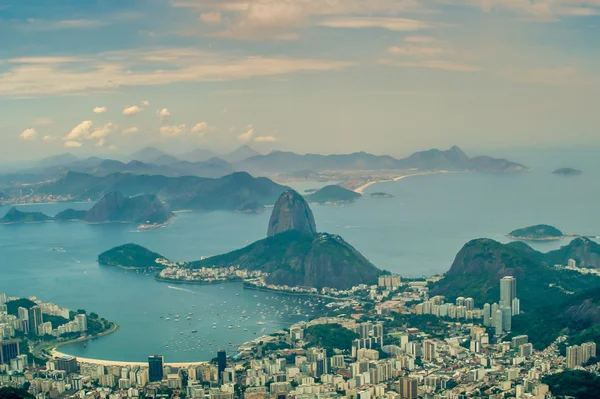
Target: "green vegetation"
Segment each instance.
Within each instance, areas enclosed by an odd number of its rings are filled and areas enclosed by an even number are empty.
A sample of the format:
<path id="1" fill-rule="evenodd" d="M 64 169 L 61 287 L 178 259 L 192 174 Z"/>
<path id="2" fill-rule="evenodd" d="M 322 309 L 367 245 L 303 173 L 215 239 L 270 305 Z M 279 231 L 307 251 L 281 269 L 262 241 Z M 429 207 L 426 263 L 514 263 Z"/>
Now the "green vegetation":
<path id="1" fill-rule="evenodd" d="M 592 341 L 600 345 L 600 289 L 595 289 L 576 295 L 570 296 L 559 303 L 551 305 L 535 308 L 523 314 L 513 317 L 512 331 L 514 335 L 524 334 L 528 335 L 530 341 L 536 349 L 544 349 L 560 335 L 569 334 L 569 344 L 579 344 Z"/>
<path id="2" fill-rule="evenodd" d="M 18 210 L 17 208 L 13 207 L 7 213 L 4 217 L 0 219 L 0 224 L 28 223 L 35 223 L 40 222 L 51 221 L 52 218 L 40 212 L 23 212 Z"/>
<path id="3" fill-rule="evenodd" d="M 541 225 L 530 226 L 525 228 L 518 229 L 513 231 L 508 234 L 508 237 L 512 239 L 531 241 L 555 240 L 563 238 L 564 234 L 558 229 L 552 226 L 548 225 L 541 224 Z"/>
<path id="4" fill-rule="evenodd" d="M 322 188 L 309 195 L 306 196 L 306 199 L 310 202 L 320 203 L 351 202 L 361 198 L 361 194 L 355 192 L 344 188 L 338 185 L 330 185 Z"/>
<path id="5" fill-rule="evenodd" d="M 545 376 L 542 378 L 542 382 L 548 385 L 553 395 L 560 396 L 571 396 L 577 399 L 597 399 L 600 391 L 600 377 L 588 372 L 580 370 L 576 370 L 572 371 L 565 371 L 561 373 Z"/>
<path id="6" fill-rule="evenodd" d="M 2 387 L 0 390 L 0 399 L 36 399 L 33 395 L 26 391 L 22 389 L 10 387 Z"/>
<path id="7" fill-rule="evenodd" d="M 577 272 L 556 268 L 554 264 L 566 264 L 569 258 L 587 259 L 586 263 L 600 261 L 600 256 L 594 256 L 600 245 L 583 238 L 576 238 L 560 249 L 545 254 L 534 250 L 523 242 L 512 242 L 505 245 L 490 239 L 475 239 L 466 244 L 457 255 L 453 264 L 442 280 L 432 285 L 431 295 L 443 295 L 453 302 L 458 296 L 472 297 L 478 305 L 497 302 L 499 298 L 499 282 L 502 277 L 508 275 L 516 276 L 518 283 L 518 295 L 523 309 L 533 309 L 541 305 L 539 298 L 544 298 L 544 305 L 557 304 L 566 299 L 570 293 L 580 293 L 600 287 L 600 278 L 583 275 Z"/>
<path id="8" fill-rule="evenodd" d="M 115 266 L 123 268 L 137 269 L 160 268 L 165 267 L 156 261 L 159 259 L 164 259 L 164 257 L 141 246 L 131 243 L 130 243 L 117 247 L 116 247 L 104 252 L 98 256 L 98 263 L 106 265 Z"/>
<path id="9" fill-rule="evenodd" d="M 386 320 L 384 326 L 385 329 L 396 328 L 416 328 L 423 332 L 424 332 L 433 336 L 442 336 L 448 330 L 447 324 L 437 316 L 428 314 L 421 315 L 411 314 L 403 314 L 395 316 L 393 320 Z"/>
<path id="10" fill-rule="evenodd" d="M 289 230 L 256 242 L 239 250 L 187 264 L 190 268 L 213 267 L 227 267 L 235 265 L 243 269 L 258 270 L 269 273 L 268 282 L 279 285 L 321 287 L 329 287 L 344 289 L 363 283 L 368 284 L 374 283 L 381 271 L 374 266 L 357 251 L 340 237 L 323 233 L 314 236 L 295 230 Z"/>
<path id="11" fill-rule="evenodd" d="M 150 194 L 131 197 L 125 197 L 122 193 L 115 191 L 106 194 L 86 213 L 82 220 L 88 223 L 123 222 L 130 223 L 137 223 L 158 224 L 165 223 L 173 217 L 171 210 L 154 195 Z"/>
<path id="12" fill-rule="evenodd" d="M 7 313 L 11 315 L 18 316 L 18 308 L 22 307 L 28 309 L 29 309 L 37 304 L 36 303 L 26 298 L 21 298 L 16 300 L 7 302 L 6 304 L 7 306 Z"/>
<path id="13" fill-rule="evenodd" d="M 343 327 L 339 324 L 327 324 L 323 325 L 316 325 L 307 328 L 304 333 L 305 339 L 308 343 L 307 347 L 317 346 L 326 349 L 329 355 L 333 353 L 334 349 L 347 350 L 351 350 L 353 340 L 359 338 L 359 335 L 352 331 Z"/>

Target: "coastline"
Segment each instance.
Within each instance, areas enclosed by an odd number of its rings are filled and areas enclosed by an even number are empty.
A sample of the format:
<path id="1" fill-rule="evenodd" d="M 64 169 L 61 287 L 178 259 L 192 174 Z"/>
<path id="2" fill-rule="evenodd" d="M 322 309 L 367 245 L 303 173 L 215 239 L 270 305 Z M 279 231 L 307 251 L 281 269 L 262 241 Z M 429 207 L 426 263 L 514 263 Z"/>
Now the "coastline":
<path id="1" fill-rule="evenodd" d="M 60 353 L 60 356 L 68 356 L 68 355 L 56 351 L 56 349 L 60 347 L 70 345 L 79 342 L 83 342 L 105 336 L 113 333 L 117 331 L 120 327 L 119 325 L 113 322 L 113 326 L 109 329 L 98 334 L 91 336 L 87 336 L 81 337 L 71 340 L 60 342 L 53 342 L 47 343 L 38 347 L 33 348 L 32 352 L 35 356 L 39 355 L 50 356 L 50 358 L 54 358 L 54 352 Z M 48 353 L 48 348 L 50 350 Z"/>
<path id="2" fill-rule="evenodd" d="M 98 359 L 86 358 L 82 357 L 74 356 L 79 363 L 93 364 L 107 366 L 148 366 L 148 362 L 121 361 L 117 361 Z M 165 362 L 165 365 L 176 367 L 182 367 L 184 368 L 188 367 L 197 366 L 209 363 L 206 361 L 201 361 L 197 362 Z M 55 347 L 51 351 L 51 355 L 58 358 L 66 356 L 73 356 L 58 351 Z"/>
<path id="3" fill-rule="evenodd" d="M 437 171 L 421 172 L 416 173 L 401 175 L 385 179 L 379 179 L 370 181 L 359 187 L 354 190 L 355 192 L 360 194 L 364 194 L 364 190 L 373 185 L 378 183 L 382 183 L 398 181 L 408 177 L 428 175 L 434 175 L 439 174 L 452 173 L 452 171 L 442 170 Z"/>

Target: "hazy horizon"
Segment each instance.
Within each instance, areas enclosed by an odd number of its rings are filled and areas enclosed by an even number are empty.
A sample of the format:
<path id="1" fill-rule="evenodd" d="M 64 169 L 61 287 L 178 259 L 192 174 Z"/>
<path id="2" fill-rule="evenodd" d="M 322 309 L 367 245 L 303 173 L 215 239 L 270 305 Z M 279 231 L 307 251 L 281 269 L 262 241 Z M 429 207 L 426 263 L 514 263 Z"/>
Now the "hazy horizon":
<path id="1" fill-rule="evenodd" d="M 49 2 L 8 0 L 0 8 L 0 35 L 5 39 L 0 54 L 0 156 L 7 162 L 69 152 L 79 156 L 126 154 L 151 144 L 174 153 L 201 147 L 225 153 L 247 143 L 264 153 L 275 149 L 303 153 L 347 153 L 361 151 L 398 157 L 429 148 L 446 149 L 455 144 L 474 155 L 490 149 L 574 147 L 600 147 L 600 114 L 594 111 L 600 97 L 600 54 L 596 45 L 600 8 L 595 1 L 566 2 L 434 1 L 218 0 L 135 0 L 130 2 L 53 0 Z"/>

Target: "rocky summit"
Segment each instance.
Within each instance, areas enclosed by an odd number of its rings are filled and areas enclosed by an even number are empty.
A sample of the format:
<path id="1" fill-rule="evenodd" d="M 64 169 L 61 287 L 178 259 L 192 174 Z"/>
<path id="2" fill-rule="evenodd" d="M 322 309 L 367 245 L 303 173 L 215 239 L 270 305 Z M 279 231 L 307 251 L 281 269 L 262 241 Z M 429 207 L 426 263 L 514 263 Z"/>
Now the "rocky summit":
<path id="1" fill-rule="evenodd" d="M 311 235 L 315 235 L 317 231 L 313 214 L 304 198 L 300 194 L 293 190 L 287 190 L 281 194 L 274 206 L 269 223 L 267 235 L 269 237 L 291 230 L 296 230 Z"/>

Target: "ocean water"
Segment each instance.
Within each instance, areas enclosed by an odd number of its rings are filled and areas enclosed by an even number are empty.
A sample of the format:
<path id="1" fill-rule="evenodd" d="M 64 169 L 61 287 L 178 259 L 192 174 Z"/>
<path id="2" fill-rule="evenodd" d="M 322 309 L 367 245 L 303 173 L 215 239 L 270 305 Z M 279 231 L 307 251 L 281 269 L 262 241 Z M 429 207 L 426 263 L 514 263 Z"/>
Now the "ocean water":
<path id="1" fill-rule="evenodd" d="M 72 309 L 83 308 L 119 323 L 121 329 L 116 333 L 90 342 L 61 348 L 63 352 L 85 357 L 118 360 L 143 361 L 150 354 L 161 353 L 171 362 L 207 360 L 215 356 L 217 348 L 233 349 L 232 345 L 284 327 L 311 314 L 315 308 L 304 299 L 246 290 L 239 284 L 188 286 L 174 289 L 143 274 L 98 265 L 96 260 L 98 253 L 117 245 L 132 242 L 145 246 L 173 260 L 191 260 L 236 249 L 265 236 L 269 213 L 252 215 L 223 212 L 205 213 L 181 213 L 169 227 L 146 232 L 137 232 L 132 225 L 87 225 L 75 222 L 0 226 L 0 291 L 15 296 L 34 296 Z M 551 224 L 564 231 L 588 235 L 600 235 L 600 215 L 597 204 L 600 197 L 600 162 L 593 151 L 517 151 L 510 157 L 535 169 L 530 173 L 491 175 L 472 173 L 458 173 L 411 177 L 398 181 L 370 186 L 361 200 L 346 206 L 312 206 L 319 231 L 339 234 L 379 267 L 407 276 L 420 276 L 446 272 L 451 265 L 455 255 L 466 242 L 474 238 L 487 237 L 506 242 L 505 234 L 513 229 L 539 223 Z M 22 205 L 20 209 L 43 212 L 52 215 L 68 207 L 88 208 L 90 204 Z M 551 171 L 565 165 L 585 170 L 581 176 L 563 177 L 552 175 Z M 546 251 L 565 245 L 566 241 L 533 244 L 536 249 Z M 300 190 L 324 185 L 316 182 L 301 182 L 291 184 Z M 382 190 L 393 195 L 390 199 L 371 198 L 368 193 Z M 52 247 L 63 247 L 66 252 L 53 252 Z M 0 207 L 1 216 L 11 207 Z M 180 322 L 173 321 L 178 313 Z"/>

